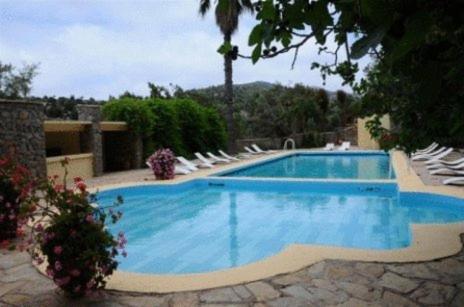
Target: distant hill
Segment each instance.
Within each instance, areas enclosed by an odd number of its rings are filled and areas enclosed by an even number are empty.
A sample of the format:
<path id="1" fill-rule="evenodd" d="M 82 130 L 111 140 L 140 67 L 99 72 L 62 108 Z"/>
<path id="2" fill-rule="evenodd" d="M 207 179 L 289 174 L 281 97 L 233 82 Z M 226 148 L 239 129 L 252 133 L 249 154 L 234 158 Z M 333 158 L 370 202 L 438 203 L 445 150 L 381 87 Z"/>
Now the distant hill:
<path id="1" fill-rule="evenodd" d="M 233 86 L 235 91 L 247 91 L 266 90 L 272 88 L 275 84 L 269 82 L 261 81 L 257 81 L 253 82 L 238 84 L 234 84 Z M 215 85 L 201 88 L 197 88 L 188 90 L 185 91 L 189 93 L 196 92 L 200 93 L 217 92 L 223 92 L 224 90 L 224 86 L 225 85 L 221 84 L 219 85 Z"/>
<path id="2" fill-rule="evenodd" d="M 238 84 L 234 84 L 234 90 L 237 92 L 245 91 L 246 92 L 254 92 L 258 91 L 267 90 L 278 84 L 276 83 L 272 83 L 264 81 L 256 81 L 252 82 Z M 196 92 L 200 94 L 206 94 L 214 92 L 215 94 L 224 92 L 224 85 L 213 85 L 208 87 L 192 89 L 185 91 L 188 93 L 192 93 Z M 312 86 L 307 86 L 316 90 L 320 89 L 324 89 L 328 95 L 330 100 L 334 100 L 336 97 L 336 91 L 327 90 L 322 87 Z M 235 93 L 236 95 L 239 93 Z"/>

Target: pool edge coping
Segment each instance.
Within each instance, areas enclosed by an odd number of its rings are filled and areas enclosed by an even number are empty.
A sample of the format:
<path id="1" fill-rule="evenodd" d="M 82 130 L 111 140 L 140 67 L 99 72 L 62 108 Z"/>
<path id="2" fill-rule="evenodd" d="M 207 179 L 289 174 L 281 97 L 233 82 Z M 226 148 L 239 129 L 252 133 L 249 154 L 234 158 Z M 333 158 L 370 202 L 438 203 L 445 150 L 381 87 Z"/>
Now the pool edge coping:
<path id="1" fill-rule="evenodd" d="M 234 268 L 204 273 L 167 275 L 147 274 L 122 271 L 117 270 L 108 280 L 107 289 L 119 291 L 125 291 L 145 293 L 166 293 L 209 289 L 245 283 L 293 272 L 321 261 L 328 259 L 386 262 L 415 262 L 432 260 L 449 256 L 458 253 L 462 248 L 460 234 L 464 232 L 464 222 L 440 224 L 411 224 L 412 234 L 412 244 L 405 248 L 389 250 L 378 250 L 299 244 L 291 244 L 278 253 L 252 263 Z M 414 192 L 434 194 L 464 198 L 464 190 L 443 186 L 426 186 L 412 169 L 406 155 L 400 151 L 392 151 L 390 155 L 396 178 L 395 180 L 388 180 L 388 183 L 396 181 L 399 192 Z M 222 172 L 215 170 L 204 171 L 194 176 L 190 176 L 167 182 L 129 182 L 118 184 L 103 185 L 92 189 L 102 191 L 110 189 L 134 186 L 166 184 L 173 185 L 201 178 L 205 179 L 212 174 Z M 297 152 L 303 152 L 309 150 L 297 150 L 276 153 L 271 155 L 261 156 L 256 159 L 245 161 L 239 165 L 243 166 L 266 161 Z M 221 171 L 227 171 L 240 166 L 236 164 Z M 43 265 L 38 268 L 44 274 L 45 269 Z M 225 179 L 228 177 L 208 177 Z M 323 179 L 318 181 L 335 181 Z M 352 182 L 357 180 L 347 180 Z"/>

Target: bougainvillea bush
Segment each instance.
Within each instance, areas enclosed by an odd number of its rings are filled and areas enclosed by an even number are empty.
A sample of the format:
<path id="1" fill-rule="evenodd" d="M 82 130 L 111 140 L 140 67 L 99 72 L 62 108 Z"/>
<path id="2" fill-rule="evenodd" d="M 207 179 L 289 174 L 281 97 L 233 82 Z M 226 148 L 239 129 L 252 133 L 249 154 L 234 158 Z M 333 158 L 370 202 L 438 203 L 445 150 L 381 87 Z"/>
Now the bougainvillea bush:
<path id="1" fill-rule="evenodd" d="M 147 161 L 153 171 L 156 178 L 162 180 L 173 179 L 175 175 L 175 166 L 174 164 L 176 159 L 174 153 L 169 149 L 158 149 L 154 154 L 149 157 Z"/>
<path id="2" fill-rule="evenodd" d="M 11 240 L 24 234 L 24 226 L 27 220 L 28 213 L 34 212 L 35 208 L 34 202 L 35 198 L 31 197 L 34 186 L 34 182 L 30 179 L 31 177 L 29 172 L 25 167 L 18 163 L 10 156 L 0 158 L 0 247 L 14 247 Z"/>
<path id="3" fill-rule="evenodd" d="M 40 264 L 46 259 L 48 263 L 46 272 L 61 289 L 73 296 L 81 296 L 105 287 L 106 283 L 105 278 L 113 273 L 117 266 L 116 256 L 120 253 L 125 256 L 124 247 L 127 241 L 121 232 L 115 239 L 105 227 L 108 217 L 113 224 L 121 217 L 121 213 L 112 211 L 114 206 L 103 208 L 93 204 L 97 197 L 89 193 L 82 178 L 74 178 L 74 187 L 69 189 L 66 185 L 66 175 L 63 184 L 56 184 L 56 178 L 51 178 L 42 185 L 43 202 L 47 205 L 40 208 L 44 218 L 36 222 L 33 229 L 33 240 L 35 244 L 33 250 L 33 258 Z M 118 197 L 114 204 L 115 207 L 122 203 L 122 198 Z"/>
<path id="4" fill-rule="evenodd" d="M 16 163 L 10 158 L 0 159 L 0 239 L 1 247 L 16 247 L 20 249 L 27 248 L 37 264 L 47 263 L 46 272 L 61 289 L 72 296 L 80 296 L 88 294 L 105 287 L 106 283 L 105 279 L 117 268 L 116 255 L 126 256 L 125 247 L 126 241 L 124 234 L 120 232 L 115 238 L 105 227 L 107 222 L 116 223 L 121 217 L 121 213 L 113 210 L 118 206 L 122 203 L 122 198 L 118 197 L 112 206 L 100 207 L 95 204 L 96 195 L 89 193 L 85 184 L 81 178 L 74 178 L 74 186 L 68 189 L 67 182 L 66 158 L 62 164 L 66 171 L 62 183 L 57 182 L 58 176 L 50 177 L 46 180 L 35 183 L 26 168 Z M 9 241 L 26 231 L 30 238 L 15 239 L 20 244 L 14 245 Z"/>

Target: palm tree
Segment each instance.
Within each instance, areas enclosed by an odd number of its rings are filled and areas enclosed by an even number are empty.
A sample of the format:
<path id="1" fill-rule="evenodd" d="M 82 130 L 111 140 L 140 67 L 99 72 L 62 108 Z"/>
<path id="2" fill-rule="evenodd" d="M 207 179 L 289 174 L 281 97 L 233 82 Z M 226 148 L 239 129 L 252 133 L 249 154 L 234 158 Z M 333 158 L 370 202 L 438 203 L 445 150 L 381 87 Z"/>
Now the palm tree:
<path id="1" fill-rule="evenodd" d="M 216 6 L 215 11 L 216 23 L 220 29 L 221 33 L 223 34 L 224 44 L 230 45 L 233 33 L 237 30 L 240 14 L 246 10 L 253 12 L 253 6 L 250 0 L 215 0 Z M 235 142 L 237 134 L 233 115 L 234 111 L 233 100 L 233 92 L 232 69 L 233 54 L 229 52 L 224 54 L 224 70 L 225 76 L 224 93 L 224 97 L 227 108 L 226 119 L 229 137 L 228 140 L 228 150 L 232 152 L 236 152 L 236 146 Z M 203 16 L 208 12 L 211 6 L 211 0 L 200 0 L 200 4 L 199 13 Z"/>

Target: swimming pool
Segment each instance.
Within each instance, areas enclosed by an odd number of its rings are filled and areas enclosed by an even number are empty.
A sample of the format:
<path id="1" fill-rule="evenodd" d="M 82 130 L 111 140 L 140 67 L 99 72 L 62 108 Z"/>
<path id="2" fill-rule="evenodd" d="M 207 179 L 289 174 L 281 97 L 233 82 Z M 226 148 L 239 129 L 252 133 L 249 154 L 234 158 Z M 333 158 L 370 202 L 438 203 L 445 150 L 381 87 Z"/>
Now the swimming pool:
<path id="1" fill-rule="evenodd" d="M 379 151 L 358 153 L 349 152 L 345 153 L 341 152 L 337 153 L 333 152 L 324 153 L 314 152 L 299 153 L 288 155 L 253 165 L 217 174 L 217 176 L 228 177 L 250 177 L 281 178 L 344 179 L 352 179 L 375 180 L 392 179 L 395 177 L 388 154 Z"/>
<path id="2" fill-rule="evenodd" d="M 114 234 L 123 229 L 128 239 L 128 257 L 120 259 L 120 269 L 133 272 L 167 274 L 208 272 L 240 266 L 274 255 L 292 243 L 314 244 L 382 250 L 393 249 L 409 246 L 411 242 L 410 223 L 444 223 L 464 221 L 464 200 L 431 194 L 411 193 L 398 193 L 396 183 L 324 182 L 309 182 L 299 181 L 208 178 L 190 181 L 182 184 L 141 186 L 109 190 L 99 193 L 99 204 L 111 204 L 117 195 L 122 195 L 126 203 L 121 207 L 124 214 L 120 222 L 109 227 Z"/>

